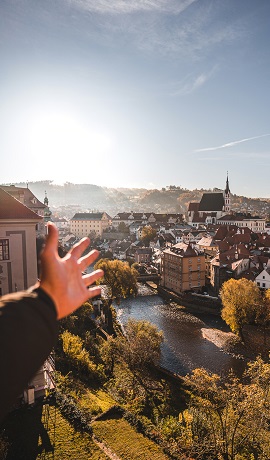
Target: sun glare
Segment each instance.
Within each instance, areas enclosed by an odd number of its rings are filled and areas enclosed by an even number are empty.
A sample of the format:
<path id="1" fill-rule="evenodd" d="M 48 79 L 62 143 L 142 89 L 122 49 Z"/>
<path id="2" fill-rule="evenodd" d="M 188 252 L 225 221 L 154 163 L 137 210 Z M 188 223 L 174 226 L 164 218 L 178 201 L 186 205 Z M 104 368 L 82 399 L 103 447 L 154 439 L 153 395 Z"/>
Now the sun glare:
<path id="1" fill-rule="evenodd" d="M 78 159 L 78 156 L 82 156 L 105 153 L 109 149 L 111 142 L 108 136 L 104 132 L 100 131 L 94 127 L 88 126 L 81 122 L 71 115 L 59 112 L 52 112 L 39 114 L 31 121 L 27 135 L 27 142 L 32 155 L 43 155 L 51 157 L 57 157 L 63 159 L 66 157 Z"/>

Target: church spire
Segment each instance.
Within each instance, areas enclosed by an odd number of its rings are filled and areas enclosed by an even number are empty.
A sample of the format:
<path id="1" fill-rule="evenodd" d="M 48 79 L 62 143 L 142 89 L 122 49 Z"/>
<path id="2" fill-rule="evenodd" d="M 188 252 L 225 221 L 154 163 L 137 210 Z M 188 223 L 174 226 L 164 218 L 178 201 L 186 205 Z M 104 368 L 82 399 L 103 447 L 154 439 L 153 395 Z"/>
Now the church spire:
<path id="1" fill-rule="evenodd" d="M 44 206 L 45 204 L 44 215 L 44 222 L 48 222 L 50 219 L 52 212 L 50 210 L 49 205 L 49 201 L 47 196 L 47 192 L 45 190 Z"/>
<path id="2" fill-rule="evenodd" d="M 47 207 L 48 205 L 49 204 L 46 190 L 45 189 L 45 194 L 44 203 Z"/>
<path id="3" fill-rule="evenodd" d="M 229 183 L 228 174 L 228 170 L 227 172 L 227 176 L 226 183 L 225 194 L 230 194 Z"/>
<path id="4" fill-rule="evenodd" d="M 229 186 L 228 171 L 227 172 L 226 187 L 224 191 L 224 199 L 225 209 L 225 213 L 229 213 L 230 211 L 230 190 Z"/>

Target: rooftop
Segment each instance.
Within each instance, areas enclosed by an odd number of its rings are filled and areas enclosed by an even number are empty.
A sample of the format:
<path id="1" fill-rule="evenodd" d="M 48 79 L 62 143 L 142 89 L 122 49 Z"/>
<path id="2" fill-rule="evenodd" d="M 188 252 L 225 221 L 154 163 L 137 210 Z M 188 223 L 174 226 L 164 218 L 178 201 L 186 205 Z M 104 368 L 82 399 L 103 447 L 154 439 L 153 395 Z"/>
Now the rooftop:
<path id="1" fill-rule="evenodd" d="M 5 220 L 14 219 L 31 219 L 37 221 L 42 221 L 43 218 L 30 209 L 0 187 L 0 219 L 2 220 L 7 219 Z"/>

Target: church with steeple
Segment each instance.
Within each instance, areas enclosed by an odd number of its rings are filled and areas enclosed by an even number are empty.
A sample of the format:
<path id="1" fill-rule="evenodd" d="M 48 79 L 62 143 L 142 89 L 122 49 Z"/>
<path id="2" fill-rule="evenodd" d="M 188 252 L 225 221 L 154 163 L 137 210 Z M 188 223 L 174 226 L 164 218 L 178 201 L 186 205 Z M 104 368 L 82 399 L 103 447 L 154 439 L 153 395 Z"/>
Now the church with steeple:
<path id="1" fill-rule="evenodd" d="M 44 221 L 46 224 L 49 220 L 50 222 L 52 212 L 50 210 L 49 205 L 49 201 L 47 196 L 47 192 L 45 190 L 44 206 L 45 204 L 44 213 Z"/>
<path id="2" fill-rule="evenodd" d="M 208 192 L 204 193 L 202 197 L 200 202 L 190 202 L 187 213 L 187 220 L 188 224 L 196 228 L 204 224 L 216 224 L 218 219 L 222 217 L 231 212 L 231 203 L 228 173 L 227 174 L 226 184 L 224 192 Z"/>
<path id="3" fill-rule="evenodd" d="M 228 172 L 227 172 L 226 189 L 225 187 L 224 194 L 224 200 L 225 214 L 226 214 L 230 213 L 231 209 L 230 204 L 230 190 L 229 185 Z"/>

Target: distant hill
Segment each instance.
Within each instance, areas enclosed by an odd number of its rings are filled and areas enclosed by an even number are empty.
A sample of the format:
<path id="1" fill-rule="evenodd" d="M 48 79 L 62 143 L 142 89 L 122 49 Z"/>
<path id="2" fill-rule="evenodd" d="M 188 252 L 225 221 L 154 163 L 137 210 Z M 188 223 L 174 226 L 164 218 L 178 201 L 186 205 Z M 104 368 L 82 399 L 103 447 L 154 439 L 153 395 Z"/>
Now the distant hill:
<path id="1" fill-rule="evenodd" d="M 66 215 L 73 213 L 72 209 L 77 210 L 92 211 L 94 210 L 105 211 L 113 217 L 117 212 L 124 211 L 141 211 L 148 212 L 152 211 L 161 213 L 170 212 L 185 213 L 187 209 L 189 202 L 198 202 L 204 192 L 215 191 L 221 191 L 216 188 L 207 190 L 201 189 L 189 190 L 173 186 L 167 187 L 160 190 L 156 189 L 151 190 L 134 188 L 108 188 L 90 184 L 75 184 L 67 182 L 63 185 L 56 185 L 50 180 L 29 182 L 28 186 L 38 199 L 43 202 L 46 190 L 49 201 L 49 205 L 51 209 L 62 207 L 65 208 L 73 207 Z M 232 209 L 236 211 L 248 212 L 266 217 L 270 217 L 270 199 L 254 198 L 248 198 L 243 196 L 231 195 Z M 27 183 L 13 183 L 17 186 L 26 187 Z"/>

